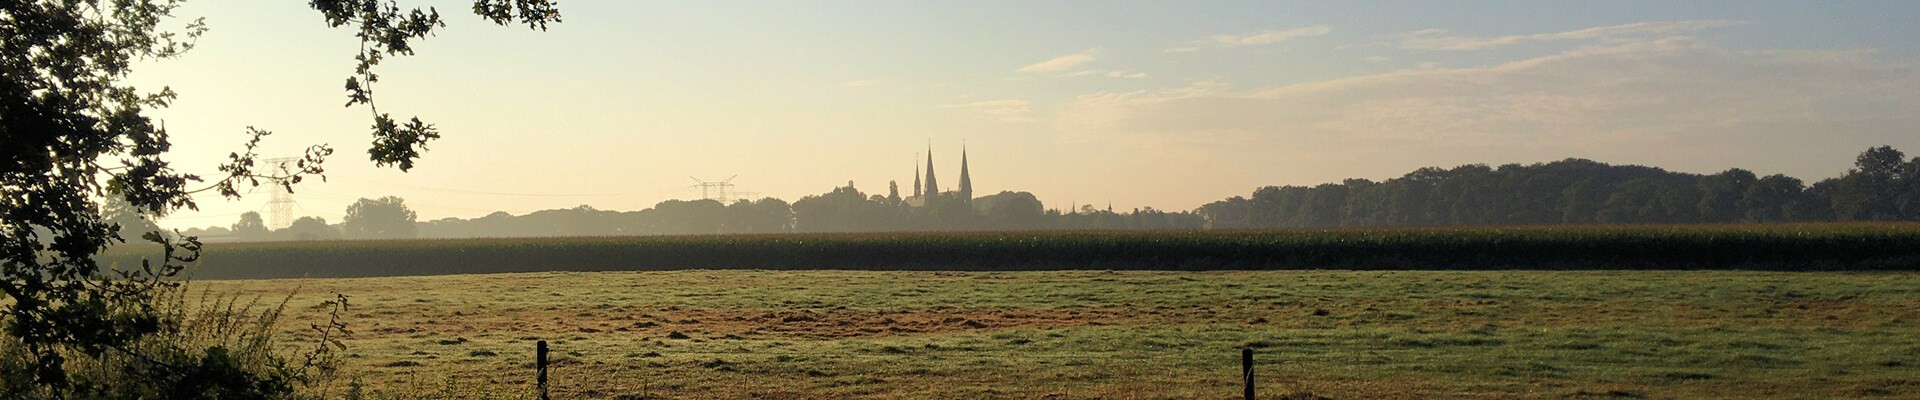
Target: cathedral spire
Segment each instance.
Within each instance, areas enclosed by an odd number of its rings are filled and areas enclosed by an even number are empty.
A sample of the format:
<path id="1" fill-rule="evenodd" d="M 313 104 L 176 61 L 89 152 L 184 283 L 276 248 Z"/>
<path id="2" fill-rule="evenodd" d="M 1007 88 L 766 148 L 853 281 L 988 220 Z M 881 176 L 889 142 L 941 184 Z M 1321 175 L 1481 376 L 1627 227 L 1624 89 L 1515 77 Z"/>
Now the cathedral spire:
<path id="1" fill-rule="evenodd" d="M 916 162 L 916 170 L 914 176 L 913 197 L 919 197 L 923 195 L 922 190 L 921 171 L 919 166 Z M 918 158 L 916 153 L 916 159 Z"/>
<path id="2" fill-rule="evenodd" d="M 925 194 L 930 197 L 936 196 L 940 193 L 936 177 L 931 148 L 929 144 L 927 159 L 927 165 L 925 173 Z"/>
<path id="3" fill-rule="evenodd" d="M 965 145 L 963 141 L 961 170 L 959 180 L 959 193 L 962 201 L 970 202 L 973 197 L 973 192 L 968 167 Z"/>

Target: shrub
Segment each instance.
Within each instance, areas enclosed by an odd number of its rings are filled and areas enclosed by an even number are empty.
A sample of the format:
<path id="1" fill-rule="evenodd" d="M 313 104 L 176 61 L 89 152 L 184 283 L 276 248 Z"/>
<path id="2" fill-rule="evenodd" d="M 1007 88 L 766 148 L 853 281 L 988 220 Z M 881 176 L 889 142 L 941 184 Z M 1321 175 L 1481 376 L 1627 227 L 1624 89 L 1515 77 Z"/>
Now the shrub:
<path id="1" fill-rule="evenodd" d="M 334 353 L 344 348 L 338 338 L 347 332 L 338 315 L 347 306 L 344 295 L 327 304 L 335 310 L 326 326 L 313 325 L 320 338 L 311 351 L 289 358 L 275 329 L 291 296 L 278 302 L 264 302 L 258 298 L 248 300 L 201 291 L 195 294 L 186 284 L 162 291 L 153 302 L 157 332 L 97 354 L 83 354 L 69 350 L 62 368 L 73 384 L 66 388 L 35 384 L 35 369 L 24 345 L 12 336 L 0 336 L 0 398 L 135 399 L 278 399 L 323 397 L 340 364 Z"/>

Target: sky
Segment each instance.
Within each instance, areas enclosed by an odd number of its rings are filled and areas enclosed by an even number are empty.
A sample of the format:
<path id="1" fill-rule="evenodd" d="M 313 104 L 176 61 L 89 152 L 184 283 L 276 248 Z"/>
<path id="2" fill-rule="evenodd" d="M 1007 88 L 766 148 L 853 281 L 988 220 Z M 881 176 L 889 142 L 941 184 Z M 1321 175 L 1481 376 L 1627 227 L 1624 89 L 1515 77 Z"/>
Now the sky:
<path id="1" fill-rule="evenodd" d="M 294 213 L 338 222 L 348 204 L 361 197 L 400 196 L 425 220 L 588 206 L 604 210 L 640 210 L 664 200 L 700 198 L 695 180 L 733 179 L 735 190 L 792 200 L 850 183 L 868 194 L 886 194 L 890 180 L 908 192 L 930 146 L 944 187 L 957 182 L 960 149 L 966 147 L 976 194 L 1029 190 L 1053 209 L 1083 204 L 1186 210 L 1263 186 L 1312 185 L 1350 178 L 1389 179 L 1421 167 L 1546 162 L 1574 157 L 1708 174 L 1735 167 L 1814 180 L 1843 174 L 1857 153 L 1880 144 L 1920 153 L 1920 23 L 1920 2 L 1650 1 L 1275 2 L 1065 1 L 561 1 L 564 21 L 543 32 L 494 25 L 468 13 L 470 1 L 402 1 L 437 8 L 449 21 L 437 36 L 415 43 L 415 56 L 388 59 L 375 89 L 380 111 L 435 123 L 443 134 L 412 172 L 373 167 L 366 157 L 372 118 L 365 107 L 342 107 L 358 41 L 298 1 L 194 0 L 175 14 L 205 18 L 210 30 L 184 58 L 143 62 L 132 80 L 146 90 L 167 86 L 180 94 L 173 107 L 155 112 L 173 135 L 175 168 L 207 176 L 245 141 L 247 126 L 271 131 L 262 155 L 291 157 L 313 143 L 333 146 L 325 181 L 296 186 Z M 243 212 L 267 209 L 268 189 L 237 200 L 200 196 L 200 211 L 179 212 L 160 221 L 171 228 L 231 225 Z"/>

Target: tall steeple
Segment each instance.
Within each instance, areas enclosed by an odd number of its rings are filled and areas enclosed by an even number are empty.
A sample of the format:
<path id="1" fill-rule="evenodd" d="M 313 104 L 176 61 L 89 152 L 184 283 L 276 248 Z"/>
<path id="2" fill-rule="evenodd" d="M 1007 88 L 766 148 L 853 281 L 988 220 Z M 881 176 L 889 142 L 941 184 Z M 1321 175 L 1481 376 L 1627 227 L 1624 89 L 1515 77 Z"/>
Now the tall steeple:
<path id="1" fill-rule="evenodd" d="M 914 197 L 918 197 L 922 196 L 922 190 L 921 171 L 919 166 L 916 162 L 916 170 L 914 175 L 915 181 L 914 180 L 913 195 Z"/>
<path id="2" fill-rule="evenodd" d="M 962 201 L 970 202 L 973 197 L 973 191 L 969 173 L 965 146 L 963 141 L 962 160 L 959 182 L 959 193 Z"/>
<path id="3" fill-rule="evenodd" d="M 925 194 L 930 197 L 936 196 L 940 193 L 936 177 L 931 148 L 930 144 L 928 148 L 927 166 L 925 174 Z"/>

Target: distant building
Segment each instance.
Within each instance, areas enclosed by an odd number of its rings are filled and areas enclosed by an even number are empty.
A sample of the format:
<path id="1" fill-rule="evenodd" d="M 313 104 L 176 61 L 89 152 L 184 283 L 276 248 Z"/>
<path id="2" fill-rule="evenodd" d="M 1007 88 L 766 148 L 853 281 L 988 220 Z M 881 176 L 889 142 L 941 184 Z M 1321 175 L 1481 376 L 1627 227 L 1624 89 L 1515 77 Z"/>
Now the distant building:
<path id="1" fill-rule="evenodd" d="M 963 144 L 959 180 L 958 191 L 941 192 L 938 186 L 931 146 L 928 149 L 923 181 L 918 165 L 916 164 L 915 180 L 913 192 L 913 196 L 903 199 L 904 203 L 912 207 L 926 207 L 927 199 L 937 196 L 944 196 L 959 199 L 970 204 L 972 200 L 973 188 L 971 181 L 966 148 Z"/>

